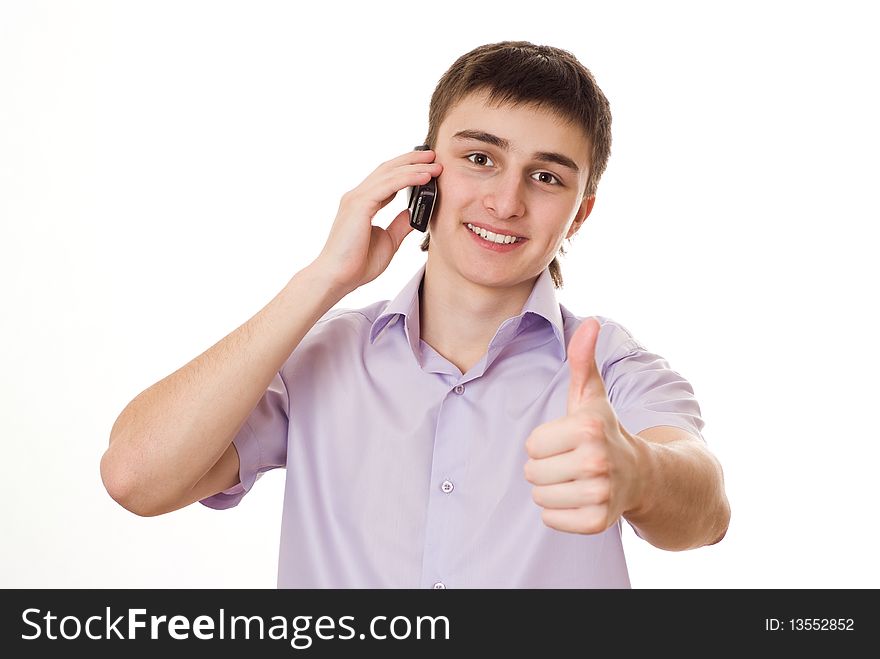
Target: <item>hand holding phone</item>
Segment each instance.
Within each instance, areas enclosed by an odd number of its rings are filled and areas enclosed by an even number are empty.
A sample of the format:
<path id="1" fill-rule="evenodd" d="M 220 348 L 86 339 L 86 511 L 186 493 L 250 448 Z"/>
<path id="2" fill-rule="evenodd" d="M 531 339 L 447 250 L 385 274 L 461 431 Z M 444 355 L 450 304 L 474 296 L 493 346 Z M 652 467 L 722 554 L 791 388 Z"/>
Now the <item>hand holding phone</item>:
<path id="1" fill-rule="evenodd" d="M 409 188 L 409 199 L 410 223 L 412 227 L 422 232 L 426 231 L 434 209 L 438 199 L 438 190 L 436 177 L 432 177 L 427 184 L 414 186 Z M 429 145 L 419 145 L 413 150 L 420 151 L 429 150 Z"/>
<path id="2" fill-rule="evenodd" d="M 435 154 L 428 149 L 424 148 L 407 152 L 380 165 L 358 186 L 343 195 L 338 211 L 323 249 L 312 265 L 314 269 L 322 273 L 322 279 L 328 287 L 345 294 L 374 279 L 385 270 L 407 234 L 413 230 L 407 223 L 408 209 L 403 209 L 385 229 L 371 223 L 377 212 L 392 202 L 403 189 L 420 189 L 419 193 L 411 194 L 416 214 L 410 214 L 410 219 L 420 219 L 426 227 L 434 206 L 429 201 L 432 180 L 442 172 L 442 164 L 434 162 Z"/>

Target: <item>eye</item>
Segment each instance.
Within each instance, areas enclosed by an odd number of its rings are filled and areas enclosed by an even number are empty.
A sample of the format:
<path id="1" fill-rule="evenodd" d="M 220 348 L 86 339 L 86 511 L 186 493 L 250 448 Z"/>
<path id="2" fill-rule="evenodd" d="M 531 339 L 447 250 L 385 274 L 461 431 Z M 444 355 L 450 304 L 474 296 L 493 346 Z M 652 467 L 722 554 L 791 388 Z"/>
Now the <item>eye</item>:
<path id="1" fill-rule="evenodd" d="M 551 185 L 562 185 L 561 181 L 554 175 L 548 172 L 536 172 L 536 175 L 543 177 L 548 177 L 556 182 Z M 547 180 L 541 180 L 542 183 L 551 183 Z"/>
<path id="2" fill-rule="evenodd" d="M 494 164 L 488 156 L 482 153 L 476 152 L 466 156 L 467 159 L 476 165 L 481 167 L 490 166 Z M 548 172 L 542 172 L 536 172 L 535 175 L 542 177 L 548 177 L 550 178 L 536 179 L 540 182 L 553 186 L 561 186 L 562 182 L 554 175 Z"/>
<path id="3" fill-rule="evenodd" d="M 478 162 L 471 159 L 475 157 L 482 159 L 491 163 L 492 161 L 485 154 L 479 153 L 472 153 L 465 157 L 475 164 L 482 166 L 486 164 L 485 162 Z"/>

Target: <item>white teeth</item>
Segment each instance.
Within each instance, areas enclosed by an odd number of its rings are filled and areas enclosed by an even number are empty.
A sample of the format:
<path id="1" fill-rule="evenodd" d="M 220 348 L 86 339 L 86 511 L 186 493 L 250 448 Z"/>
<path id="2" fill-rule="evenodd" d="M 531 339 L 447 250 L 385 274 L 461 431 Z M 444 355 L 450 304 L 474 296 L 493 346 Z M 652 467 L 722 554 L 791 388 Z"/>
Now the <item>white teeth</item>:
<path id="1" fill-rule="evenodd" d="M 496 234 L 468 223 L 466 226 L 473 232 L 488 241 L 500 244 L 510 244 L 515 242 L 518 240 L 515 236 L 511 236 L 500 234 Z"/>

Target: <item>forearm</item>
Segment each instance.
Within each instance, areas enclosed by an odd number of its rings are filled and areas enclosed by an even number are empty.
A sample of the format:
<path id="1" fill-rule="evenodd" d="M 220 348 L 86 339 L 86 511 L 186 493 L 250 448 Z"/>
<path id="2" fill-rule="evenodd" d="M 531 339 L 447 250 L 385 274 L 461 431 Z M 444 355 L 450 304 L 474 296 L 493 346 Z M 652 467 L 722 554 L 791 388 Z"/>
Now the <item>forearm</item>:
<path id="1" fill-rule="evenodd" d="M 131 510 L 149 511 L 165 505 L 193 486 L 220 458 L 283 364 L 315 322 L 341 298 L 342 293 L 334 291 L 319 271 L 307 268 L 296 274 L 279 294 L 251 319 L 181 368 L 142 392 L 126 406 L 111 430 L 110 445 L 101 462 L 102 477 L 112 497 Z"/>
<path id="2" fill-rule="evenodd" d="M 637 529 L 640 536 L 658 548 L 674 551 L 690 549 L 713 544 L 721 540 L 726 532 L 730 515 L 730 511 L 724 488 L 722 469 L 717 459 L 695 441 L 679 440 L 660 443 L 636 436 L 640 455 L 640 470 L 641 492 L 638 504 L 623 515 Z"/>

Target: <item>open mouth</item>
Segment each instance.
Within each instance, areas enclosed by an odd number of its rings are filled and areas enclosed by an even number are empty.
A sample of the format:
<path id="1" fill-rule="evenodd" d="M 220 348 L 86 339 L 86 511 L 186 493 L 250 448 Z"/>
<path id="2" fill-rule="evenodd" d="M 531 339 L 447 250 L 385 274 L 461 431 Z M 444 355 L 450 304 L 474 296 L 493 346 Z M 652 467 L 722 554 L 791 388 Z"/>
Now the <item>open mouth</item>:
<path id="1" fill-rule="evenodd" d="M 517 250 L 529 239 L 527 238 L 513 234 L 494 232 L 486 228 L 475 225 L 471 223 L 463 223 L 475 244 L 481 248 L 490 252 L 499 253 L 503 254 Z"/>
<path id="2" fill-rule="evenodd" d="M 522 237 L 510 234 L 496 233 L 470 223 L 466 223 L 466 227 L 474 234 L 478 236 L 486 242 L 502 245 L 506 245 L 524 242 L 526 239 Z"/>

